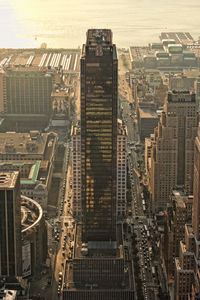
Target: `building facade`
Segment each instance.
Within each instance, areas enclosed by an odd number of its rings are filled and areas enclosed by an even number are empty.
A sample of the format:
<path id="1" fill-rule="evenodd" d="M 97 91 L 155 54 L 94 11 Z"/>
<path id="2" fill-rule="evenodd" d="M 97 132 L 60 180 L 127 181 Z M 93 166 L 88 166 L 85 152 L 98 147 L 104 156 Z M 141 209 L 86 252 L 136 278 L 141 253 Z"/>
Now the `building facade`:
<path id="1" fill-rule="evenodd" d="M 124 172 L 126 165 L 126 143 L 125 128 L 121 125 L 117 127 L 117 62 L 116 47 L 112 43 L 112 31 L 105 29 L 101 30 L 93 29 L 87 31 L 87 41 L 83 48 L 81 63 L 81 136 L 77 129 L 73 149 L 75 153 L 79 144 L 81 144 L 80 155 L 73 153 L 75 160 L 81 158 L 81 214 L 82 218 L 81 222 L 77 222 L 74 239 L 74 248 L 71 259 L 66 262 L 66 273 L 62 295 L 63 299 L 76 300 L 103 300 L 118 299 L 125 300 L 134 299 L 134 293 L 133 271 L 130 260 L 124 258 L 129 256 L 123 245 L 122 223 L 117 224 L 117 214 L 124 211 L 123 205 L 117 209 L 117 193 L 120 193 L 120 200 L 124 201 L 124 184 L 126 180 Z M 74 174 L 79 174 L 79 165 L 75 164 L 76 169 Z"/>
<path id="2" fill-rule="evenodd" d="M 112 32 L 106 29 L 104 30 L 88 30 L 86 43 L 83 47 L 81 61 L 81 182 L 82 213 L 83 229 L 82 233 L 83 237 L 83 241 L 94 240 L 116 240 L 116 194 L 117 172 L 117 97 L 118 83 L 117 72 L 118 62 L 117 58 L 116 47 L 112 42 Z"/>
<path id="3" fill-rule="evenodd" d="M 184 238 L 180 243 L 180 248 L 179 255 L 175 261 L 176 266 L 175 271 L 175 279 L 174 290 L 175 300 L 181 299 L 185 300 L 187 299 L 191 300 L 195 300 L 200 299 L 200 267 L 199 263 L 200 257 L 200 238 L 199 234 L 200 230 L 200 173 L 200 126 L 199 124 L 197 136 L 195 140 L 194 161 L 194 196 L 192 212 L 192 224 L 185 224 L 185 234 Z"/>
<path id="4" fill-rule="evenodd" d="M 145 140 L 145 138 L 147 138 L 153 133 L 155 128 L 157 127 L 159 119 L 157 114 L 154 109 L 148 108 L 140 108 L 139 106 L 138 111 L 138 128 L 140 139 L 140 141 L 144 142 Z"/>
<path id="5" fill-rule="evenodd" d="M 21 232 L 21 209 L 20 186 L 20 181 L 19 172 L 0 172 L 0 276 L 13 277 L 22 276 L 22 255 Z"/>
<path id="6" fill-rule="evenodd" d="M 23 195 L 31 198 L 40 204 L 45 212 L 47 211 L 48 194 L 51 186 L 54 162 L 57 139 L 57 135 L 54 133 L 41 133 L 38 131 L 30 131 L 30 133 L 20 133 L 12 132 L 0 133 L 0 162 L 1 160 L 0 171 L 4 171 L 8 170 L 20 172 L 21 191 Z"/>
<path id="7" fill-rule="evenodd" d="M 167 205 L 166 216 L 166 221 L 164 235 L 164 251 L 165 265 L 168 277 L 169 280 L 174 278 L 175 268 L 175 258 L 179 256 L 179 251 L 180 241 L 184 240 L 185 232 L 185 224 L 191 221 L 192 211 L 193 199 L 193 195 L 186 196 L 181 188 L 177 188 L 172 191 L 169 204 Z"/>
<path id="8" fill-rule="evenodd" d="M 127 208 L 126 196 L 127 186 L 127 131 L 126 126 L 122 125 L 122 121 L 118 120 L 118 125 L 117 146 L 117 217 L 120 218 L 124 218 L 126 214 Z"/>
<path id="9" fill-rule="evenodd" d="M 122 125 L 122 121 L 118 119 L 118 123 L 117 146 L 117 188 L 116 186 L 117 192 L 117 217 L 121 219 L 126 215 L 126 198 L 127 176 L 127 131 L 126 126 Z M 72 141 L 72 204 L 71 202 L 72 208 L 72 213 L 75 218 L 80 218 L 81 214 L 81 131 L 79 126 L 74 126 L 71 133 Z"/>
<path id="10" fill-rule="evenodd" d="M 53 75 L 50 73 L 39 71 L 27 70 L 21 69 L 17 70 L 11 70 L 6 71 L 0 73 L 0 86 L 2 86 L 2 91 L 0 95 L 0 108 L 1 112 L 9 116 L 16 115 L 49 115 L 52 110 L 51 98 L 51 94 L 53 86 Z"/>
<path id="11" fill-rule="evenodd" d="M 75 218 L 80 218 L 81 214 L 81 138 L 80 127 L 75 125 L 72 129 L 71 135 L 72 141 L 72 201 L 71 205 L 72 209 L 72 213 Z"/>
<path id="12" fill-rule="evenodd" d="M 153 211 L 165 210 L 166 205 L 169 201 L 169 196 L 172 188 L 178 185 L 184 186 L 184 191 L 187 195 L 193 193 L 193 174 L 194 152 L 194 141 L 196 136 L 198 123 L 198 116 L 196 106 L 195 94 L 185 91 L 172 91 L 174 92 L 169 92 L 165 102 L 164 111 L 161 116 L 158 126 L 155 130 L 154 135 L 154 140 L 152 143 L 151 160 L 150 183 L 149 187 L 152 200 L 152 205 Z"/>

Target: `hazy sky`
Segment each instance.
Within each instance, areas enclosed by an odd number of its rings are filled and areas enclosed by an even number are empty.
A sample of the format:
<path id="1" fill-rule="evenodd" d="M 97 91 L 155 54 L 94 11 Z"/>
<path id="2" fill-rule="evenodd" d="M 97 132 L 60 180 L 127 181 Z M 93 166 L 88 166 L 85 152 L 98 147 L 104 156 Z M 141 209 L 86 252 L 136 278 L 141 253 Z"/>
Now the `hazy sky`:
<path id="1" fill-rule="evenodd" d="M 143 45 L 153 41 L 157 41 L 161 31 L 189 31 L 196 39 L 199 35 L 200 21 L 199 15 L 200 9 L 200 0 L 118 0 L 99 0 L 99 1 L 85 0 L 0 0 L 0 30 L 1 36 L 0 43 L 0 47 L 26 47 L 37 46 L 43 42 L 47 42 L 48 46 L 55 47 L 76 47 L 85 41 L 85 33 L 88 28 L 106 27 L 112 29 L 114 34 L 114 40 L 118 46 L 123 46 L 127 47 L 132 44 Z"/>

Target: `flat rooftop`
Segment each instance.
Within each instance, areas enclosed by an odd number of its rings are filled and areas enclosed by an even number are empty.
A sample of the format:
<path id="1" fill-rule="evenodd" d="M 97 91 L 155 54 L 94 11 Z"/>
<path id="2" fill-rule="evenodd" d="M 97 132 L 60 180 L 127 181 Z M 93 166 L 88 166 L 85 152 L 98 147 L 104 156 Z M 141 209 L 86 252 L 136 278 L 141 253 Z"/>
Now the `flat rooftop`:
<path id="1" fill-rule="evenodd" d="M 17 180 L 19 176 L 19 172 L 17 171 L 10 171 L 6 172 L 0 172 L 0 190 L 3 189 L 13 189 L 15 187 Z"/>
<path id="2" fill-rule="evenodd" d="M 144 55 L 153 55 L 155 54 L 155 50 L 153 50 L 149 47 L 145 46 L 141 47 L 137 46 L 131 46 L 129 49 L 130 57 L 131 61 L 136 61 L 134 60 L 142 62 L 143 60 Z"/>
<path id="3" fill-rule="evenodd" d="M 23 196 L 21 196 L 21 219 L 22 233 L 26 233 L 31 231 L 33 229 L 39 224 L 41 219 L 43 215 L 43 211 L 39 203 L 27 197 Z"/>
<path id="4" fill-rule="evenodd" d="M 78 259 L 82 258 L 82 259 L 91 257 L 93 258 L 98 257 L 97 255 L 99 250 L 99 255 L 103 253 L 104 256 L 114 258 L 112 257 L 121 258 L 123 257 L 123 253 L 120 248 L 121 247 L 119 246 L 123 244 L 122 237 L 122 231 L 121 224 L 117 224 L 117 241 L 111 241 L 113 242 L 105 241 L 92 241 L 88 242 L 88 254 L 87 256 L 83 256 L 81 252 L 82 247 L 81 232 L 81 225 L 78 224 L 76 227 L 76 231 L 74 245 L 74 259 Z"/>
<path id="5" fill-rule="evenodd" d="M 126 246 L 123 250 L 122 231 L 122 225 L 118 224 L 117 227 L 117 235 L 119 235 L 118 241 L 108 242 L 110 241 L 100 242 L 88 242 L 88 255 L 83 256 L 81 253 L 82 244 L 81 237 L 81 225 L 77 225 L 76 229 L 74 247 L 74 256 L 70 259 L 66 260 L 66 265 L 64 277 L 64 284 L 66 288 L 65 292 L 75 291 L 77 292 L 98 291 L 99 293 L 113 291 L 133 291 L 133 278 L 132 269 L 128 252 Z"/>
<path id="6" fill-rule="evenodd" d="M 194 102 L 195 104 L 196 100 L 196 96 L 195 93 L 188 91 L 181 91 L 173 90 L 168 92 L 168 103 L 173 102 L 183 102 L 181 103 L 188 102 Z"/>
<path id="7" fill-rule="evenodd" d="M 38 131 L 30 131 L 30 133 L 20 133 L 12 132 L 0 133 L 0 157 L 4 155 L 14 154 L 16 155 L 18 154 L 31 156 L 37 154 L 41 156 L 42 155 L 44 156 L 43 159 L 48 160 L 48 156 L 52 155 L 51 154 L 51 149 L 53 144 L 53 140 L 56 138 L 56 134 L 52 133 L 41 133 Z M 24 156 L 20 158 L 23 162 Z"/>
<path id="8" fill-rule="evenodd" d="M 45 165 L 46 161 L 42 161 L 38 160 L 34 162 L 25 160 L 26 161 L 18 161 L 6 160 L 2 162 L 0 162 L 0 172 L 2 172 L 5 170 L 7 170 L 20 171 L 20 183 L 23 184 L 35 184 L 37 179 L 38 179 L 38 175 L 41 167 L 44 169 L 46 167 Z M 28 177 L 22 177 L 22 173 L 21 170 L 24 168 L 26 168 L 26 170 L 29 170 L 27 176 Z M 45 183 L 46 181 L 46 176 L 45 178 Z"/>
<path id="9" fill-rule="evenodd" d="M 79 126 L 72 126 L 71 135 L 75 136 L 79 135 L 80 137 L 81 131 L 81 130 Z"/>
<path id="10" fill-rule="evenodd" d="M 99 45 L 106 46 L 112 45 L 112 31 L 109 29 L 89 29 L 87 32 L 87 38 L 86 45 L 89 46 L 95 46 Z"/>
<path id="11" fill-rule="evenodd" d="M 69 72 L 71 73 L 75 72 L 79 72 L 80 50 L 78 49 L 71 50 L 65 49 L 54 49 L 54 51 L 46 49 L 42 50 L 36 50 L 32 51 L 28 50 L 21 53 L 16 53 L 18 52 L 12 54 L 4 52 L 4 54 L 0 55 L 0 69 L 2 68 L 6 69 L 7 68 L 22 70 L 42 70 L 44 71 L 49 69 L 54 70 L 60 69 L 65 73 Z"/>
<path id="12" fill-rule="evenodd" d="M 118 120 L 118 127 L 117 125 L 118 135 L 128 136 L 127 135 L 127 127 L 126 126 L 122 124 L 122 120 L 118 119 L 117 122 Z"/>
<path id="13" fill-rule="evenodd" d="M 140 119 L 141 118 L 148 118 L 157 119 L 158 117 L 157 113 L 152 110 L 149 108 L 139 108 Z"/>
<path id="14" fill-rule="evenodd" d="M 177 201 L 176 202 L 177 207 L 181 208 L 185 208 L 187 203 L 191 203 L 192 205 L 193 201 L 193 196 L 191 196 L 185 195 L 185 194 L 182 189 L 178 190 L 173 190 L 173 199 Z"/>
<path id="15" fill-rule="evenodd" d="M 171 39 L 176 40 L 174 41 L 178 44 L 182 44 L 185 45 L 186 43 L 186 45 L 194 42 L 194 40 L 190 33 L 188 32 L 162 32 L 160 36 L 160 38 L 161 40 L 166 39 Z"/>

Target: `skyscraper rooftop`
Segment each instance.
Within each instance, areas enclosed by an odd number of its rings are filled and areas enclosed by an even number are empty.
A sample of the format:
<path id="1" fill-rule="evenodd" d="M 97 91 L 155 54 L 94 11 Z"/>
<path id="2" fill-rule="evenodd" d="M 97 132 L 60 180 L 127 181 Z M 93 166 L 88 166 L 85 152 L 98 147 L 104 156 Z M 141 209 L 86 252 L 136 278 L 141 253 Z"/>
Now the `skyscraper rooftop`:
<path id="1" fill-rule="evenodd" d="M 86 45 L 93 46 L 100 45 L 105 46 L 112 45 L 112 31 L 109 29 L 89 29 L 87 33 L 87 38 Z"/>
<path id="2" fill-rule="evenodd" d="M 7 189 L 13 188 L 15 187 L 19 174 L 17 171 L 15 172 L 1 172 L 0 175 L 0 189 L 4 189 L 9 188 Z"/>

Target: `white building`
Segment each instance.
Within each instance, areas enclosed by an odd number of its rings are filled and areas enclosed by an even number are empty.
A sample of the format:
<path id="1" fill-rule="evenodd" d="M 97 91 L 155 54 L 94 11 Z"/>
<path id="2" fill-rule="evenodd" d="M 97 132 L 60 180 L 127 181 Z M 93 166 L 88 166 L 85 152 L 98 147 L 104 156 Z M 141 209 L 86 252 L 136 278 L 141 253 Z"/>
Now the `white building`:
<path id="1" fill-rule="evenodd" d="M 126 207 L 127 203 L 126 198 L 127 176 L 127 131 L 126 126 L 122 125 L 122 121 L 118 119 L 118 126 L 117 147 L 117 216 L 120 217 L 124 217 L 126 214 Z"/>
<path id="2" fill-rule="evenodd" d="M 81 142 L 80 127 L 74 126 L 73 126 L 71 135 L 72 139 L 72 201 L 71 206 L 72 214 L 75 218 L 81 215 Z"/>

